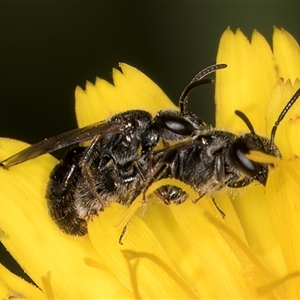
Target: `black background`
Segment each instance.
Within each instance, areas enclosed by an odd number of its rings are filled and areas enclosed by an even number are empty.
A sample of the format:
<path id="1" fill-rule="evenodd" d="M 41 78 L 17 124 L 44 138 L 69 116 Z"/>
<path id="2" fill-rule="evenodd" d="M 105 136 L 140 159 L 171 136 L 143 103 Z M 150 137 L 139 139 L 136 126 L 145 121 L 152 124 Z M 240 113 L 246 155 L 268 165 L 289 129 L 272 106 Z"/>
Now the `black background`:
<path id="1" fill-rule="evenodd" d="M 249 38 L 254 27 L 271 42 L 272 33 L 274 25 L 285 28 L 300 42 L 299 2 L 253 1 L 249 2 L 235 1 L 229 2 L 175 1 L 75 1 L 23 2 L 7 1 L 0 4 L 0 136 L 16 138 L 31 143 L 76 127 L 74 108 L 74 90 L 76 85 L 84 86 L 86 80 L 94 82 L 96 76 L 110 80 L 111 70 L 119 61 L 128 63 L 140 69 L 160 86 L 175 103 L 182 89 L 199 70 L 215 62 L 219 37 L 229 25 L 234 31 L 239 27 Z M 213 86 L 203 86 L 193 93 L 189 108 L 209 122 L 213 122 Z M 5 256 L 0 252 L 2 262 Z"/>

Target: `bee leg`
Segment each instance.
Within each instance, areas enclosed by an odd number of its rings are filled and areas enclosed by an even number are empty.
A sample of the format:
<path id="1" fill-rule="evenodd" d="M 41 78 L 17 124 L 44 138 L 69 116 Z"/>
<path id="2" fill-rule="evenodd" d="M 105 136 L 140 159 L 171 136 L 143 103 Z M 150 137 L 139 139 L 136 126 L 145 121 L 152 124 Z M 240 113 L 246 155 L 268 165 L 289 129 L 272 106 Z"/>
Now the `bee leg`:
<path id="1" fill-rule="evenodd" d="M 252 179 L 250 178 L 246 177 L 242 179 L 231 183 L 227 184 L 228 187 L 235 188 L 239 188 L 244 187 L 248 185 L 252 182 Z"/>
<path id="2" fill-rule="evenodd" d="M 96 135 L 93 139 L 90 146 L 88 147 L 79 163 L 81 168 L 81 172 L 83 179 L 83 180 L 87 185 L 90 194 L 102 205 L 102 210 L 104 205 L 108 206 L 108 202 L 104 199 L 99 194 L 96 183 L 94 179 L 94 174 L 96 170 L 97 166 L 93 166 L 94 162 L 95 155 L 99 155 L 99 151 L 96 149 L 100 142 L 101 137 L 100 135 Z"/>
<path id="3" fill-rule="evenodd" d="M 188 198 L 188 194 L 180 188 L 176 186 L 170 185 L 165 185 L 158 188 L 155 192 L 155 193 L 158 197 L 162 199 L 165 204 L 168 205 L 172 203 L 178 205 L 184 202 Z M 168 163 L 165 167 L 169 169 L 167 170 L 166 168 L 165 172 L 168 172 L 167 176 L 171 178 L 182 178 L 183 173 L 184 171 L 182 165 L 183 167 L 183 164 L 179 162 L 185 159 L 184 158 L 181 154 L 183 153 L 179 152 L 178 154 L 179 155 L 172 158 L 179 161 L 178 165 L 177 163 L 177 169 L 176 167 L 172 167 L 172 163 Z M 162 176 L 166 177 L 165 174 Z"/>
<path id="4" fill-rule="evenodd" d="M 216 202 L 214 197 L 211 197 L 212 200 L 215 206 L 221 215 L 223 219 L 225 218 L 225 214 L 219 207 Z"/>
<path id="5" fill-rule="evenodd" d="M 146 193 L 150 186 L 155 182 L 163 178 L 167 178 L 169 177 L 171 178 L 173 173 L 173 178 L 177 178 L 175 176 L 174 166 L 176 163 L 180 166 L 180 152 L 176 151 L 173 149 L 164 154 L 153 169 L 150 175 L 144 183 L 144 185 L 142 189 L 143 197 L 143 202 L 146 203 Z"/>
<path id="6" fill-rule="evenodd" d="M 122 245 L 123 245 L 123 244 L 122 240 L 126 233 L 128 225 L 128 222 L 124 227 L 121 234 L 119 238 L 119 244 Z"/>
<path id="7" fill-rule="evenodd" d="M 159 179 L 163 178 L 163 174 L 166 172 L 169 167 L 169 165 L 165 163 L 158 163 L 158 164 L 154 170 L 154 171 L 151 177 L 150 175 L 147 180 L 144 182 L 144 186 L 142 190 L 143 196 L 143 200 L 142 198 L 143 203 L 145 203 L 147 202 L 146 197 L 146 193 L 149 188 L 154 182 L 159 180 Z"/>
<path id="8" fill-rule="evenodd" d="M 121 203 L 130 206 L 136 198 L 140 195 L 142 190 L 143 196 L 143 203 L 146 203 L 146 197 L 144 192 L 143 189 L 146 184 L 147 179 L 147 175 L 149 171 L 149 169 L 151 173 L 154 165 L 153 160 L 151 155 L 150 153 L 150 158 L 147 154 L 147 158 L 143 157 L 138 161 L 132 161 L 132 173 L 133 173 L 135 177 L 134 184 L 131 188 L 131 191 L 126 202 L 127 203 Z"/>
<path id="9" fill-rule="evenodd" d="M 216 156 L 214 164 L 214 172 L 215 182 L 216 186 L 220 186 L 221 188 L 224 184 L 225 172 L 225 164 L 224 159 L 221 154 Z M 208 194 L 209 194 L 210 191 L 208 189 L 206 190 L 201 190 L 201 188 L 199 194 L 201 195 L 197 198 L 193 200 L 193 203 L 197 203 L 202 197 Z M 219 208 L 218 210 L 220 211 Z"/>

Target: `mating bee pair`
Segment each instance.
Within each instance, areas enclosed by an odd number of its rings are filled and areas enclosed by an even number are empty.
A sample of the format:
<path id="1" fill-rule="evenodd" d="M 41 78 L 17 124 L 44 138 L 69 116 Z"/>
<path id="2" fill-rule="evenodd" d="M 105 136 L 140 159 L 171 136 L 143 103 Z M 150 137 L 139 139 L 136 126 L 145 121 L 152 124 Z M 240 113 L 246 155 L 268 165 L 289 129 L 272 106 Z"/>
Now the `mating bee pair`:
<path id="1" fill-rule="evenodd" d="M 72 235 L 83 235 L 87 233 L 87 221 L 114 201 L 130 206 L 139 194 L 143 193 L 144 201 L 147 189 L 156 181 L 166 178 L 175 178 L 189 185 L 199 194 L 199 198 L 218 190 L 225 186 L 236 188 L 246 186 L 254 180 L 265 186 L 270 165 L 249 160 L 246 156 L 252 149 L 280 158 L 280 153 L 274 142 L 275 133 L 278 125 L 300 94 L 300 88 L 285 107 L 275 123 L 270 138 L 258 136 L 247 117 L 240 111 L 235 112 L 248 126 L 250 133 L 238 136 L 226 131 L 221 131 L 207 125 L 198 117 L 186 109 L 189 92 L 196 86 L 214 81 L 203 77 L 227 66 L 223 64 L 217 64 L 206 68 L 197 74 L 183 91 L 179 101 L 179 110 L 162 110 L 153 118 L 149 112 L 142 110 L 132 110 L 118 114 L 107 120 L 49 138 L 31 146 L 1 162 L 2 167 L 8 168 L 36 157 L 68 146 L 90 140 L 90 146 L 78 145 L 67 151 L 63 158 L 52 170 L 46 193 L 49 211 L 51 216 L 61 230 Z M 165 185 L 154 192 L 167 204 L 172 203 L 181 204 L 187 197 L 186 193 L 176 186 Z M 155 148 L 160 140 L 165 146 L 160 151 Z"/>

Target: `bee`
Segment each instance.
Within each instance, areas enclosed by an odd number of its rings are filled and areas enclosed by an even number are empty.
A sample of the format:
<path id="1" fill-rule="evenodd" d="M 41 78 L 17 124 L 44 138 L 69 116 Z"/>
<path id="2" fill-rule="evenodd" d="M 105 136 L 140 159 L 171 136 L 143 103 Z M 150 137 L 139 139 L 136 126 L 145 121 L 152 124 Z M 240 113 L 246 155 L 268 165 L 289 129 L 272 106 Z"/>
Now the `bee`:
<path id="1" fill-rule="evenodd" d="M 286 114 L 300 96 L 300 90 L 299 88 L 288 102 L 278 117 L 271 130 L 270 138 L 264 137 L 256 134 L 252 124 L 248 118 L 243 112 L 236 110 L 235 114 L 242 119 L 247 126 L 250 132 L 238 136 L 230 132 L 218 130 L 211 126 L 207 126 L 200 129 L 198 133 L 185 140 L 160 150 L 154 150 L 151 159 L 151 164 L 152 168 L 147 169 L 147 176 L 140 187 L 140 192 L 143 197 L 143 202 L 146 202 L 146 192 L 152 184 L 162 179 L 171 178 L 179 180 L 190 186 L 199 196 L 193 200 L 194 204 L 206 195 L 210 195 L 226 186 L 232 188 L 241 188 L 246 186 L 253 182 L 256 182 L 265 186 L 267 181 L 269 168 L 272 164 L 256 162 L 247 158 L 247 154 L 254 150 L 274 157 L 281 158 L 281 154 L 278 148 L 274 143 L 275 136 L 278 126 Z M 157 195 L 167 204 L 173 203 L 180 204 L 188 198 L 188 194 L 176 186 L 168 185 L 158 189 Z M 119 242 L 121 244 L 127 227 L 125 227 L 120 237 Z M 212 197 L 214 205 L 224 218 L 224 212 L 220 210 Z"/>
<path id="2" fill-rule="evenodd" d="M 179 101 L 179 110 L 162 110 L 153 118 L 149 112 L 142 110 L 132 110 L 118 114 L 107 120 L 78 129 L 72 130 L 39 142 L 4 160 L 0 164 L 6 169 L 26 161 L 71 145 L 79 144 L 66 152 L 64 156 L 51 172 L 46 191 L 46 196 L 49 214 L 61 230 L 68 234 L 80 236 L 87 234 L 87 221 L 108 206 L 113 200 L 129 206 L 146 186 L 154 164 L 164 163 L 160 152 L 153 152 L 160 140 L 166 148 L 171 144 L 180 142 L 197 135 L 207 127 L 204 121 L 186 109 L 188 96 L 191 90 L 196 86 L 214 81 L 203 77 L 213 72 L 226 67 L 226 64 L 217 64 L 208 67 L 198 73 L 186 87 L 181 94 Z M 155 191 L 167 203 L 174 201 L 178 204 L 180 196 L 184 194 L 176 186 L 165 186 Z M 90 141 L 90 146 L 84 146 L 79 143 Z"/>
<path id="3" fill-rule="evenodd" d="M 198 198 L 193 201 L 196 202 L 205 195 L 210 195 L 214 192 L 226 186 L 233 188 L 239 188 L 244 187 L 255 181 L 265 186 L 267 181 L 269 168 L 272 164 L 261 163 L 253 161 L 247 158 L 247 154 L 254 150 L 259 151 L 268 155 L 280 158 L 281 155 L 279 150 L 274 143 L 275 135 L 278 126 L 286 114 L 300 96 L 300 90 L 299 88 L 286 105 L 278 117 L 271 130 L 270 138 L 257 135 L 250 121 L 243 112 L 236 110 L 235 114 L 242 119 L 247 126 L 250 132 L 239 136 L 226 131 L 221 131 L 209 126 L 198 131 L 198 133 L 187 140 L 175 144 L 165 149 L 154 151 L 152 159 L 153 168 L 148 171 L 148 176 L 142 187 L 143 199 L 145 201 L 145 195 L 148 188 L 156 181 L 167 178 L 175 178 L 185 183 L 190 186 L 199 194 Z M 178 204 L 182 203 L 188 195 L 180 189 L 172 186 L 167 186 L 165 193 L 172 194 L 172 202 Z M 170 204 L 166 200 L 165 203 Z"/>
<path id="4" fill-rule="evenodd" d="M 225 63 L 208 67 L 197 74 L 182 92 L 179 101 L 179 110 L 162 110 L 153 118 L 147 111 L 135 110 L 120 113 L 107 120 L 79 129 L 73 130 L 40 142 L 2 161 L 2 166 L 8 168 L 36 157 L 74 144 L 79 144 L 66 152 L 63 158 L 52 170 L 46 192 L 47 203 L 50 215 L 61 230 L 68 234 L 80 236 L 87 234 L 87 222 L 115 200 L 129 207 L 139 194 L 143 194 L 143 201 L 146 201 L 146 191 L 156 181 L 167 178 L 175 178 L 191 186 L 200 196 L 195 201 L 224 187 L 241 188 L 255 181 L 265 186 L 268 176 L 269 164 L 252 161 L 245 156 L 253 149 L 275 157 L 282 157 L 274 142 L 277 127 L 288 111 L 300 96 L 300 88 L 292 97 L 280 114 L 272 129 L 270 138 L 257 135 L 250 121 L 242 111 L 235 111 L 236 115 L 244 121 L 250 132 L 239 136 L 226 131 L 217 130 L 186 109 L 188 96 L 192 89 L 201 84 L 214 82 L 204 78 L 207 74 L 226 67 Z M 171 185 L 166 185 L 159 188 L 155 193 L 167 204 L 173 203 L 180 204 L 186 200 L 187 194 L 178 187 Z M 90 140 L 90 146 L 82 146 L 78 143 Z M 158 150 L 156 147 L 161 139 L 164 147 Z"/>

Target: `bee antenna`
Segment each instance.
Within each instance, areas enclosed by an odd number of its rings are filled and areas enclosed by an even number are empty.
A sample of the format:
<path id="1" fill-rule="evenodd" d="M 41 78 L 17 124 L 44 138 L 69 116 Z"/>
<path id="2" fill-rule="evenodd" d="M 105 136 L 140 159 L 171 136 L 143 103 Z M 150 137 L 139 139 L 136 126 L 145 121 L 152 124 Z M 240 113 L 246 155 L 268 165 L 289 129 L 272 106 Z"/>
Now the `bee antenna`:
<path id="1" fill-rule="evenodd" d="M 253 135 L 256 135 L 254 128 L 251 122 L 247 116 L 241 111 L 237 110 L 234 111 L 236 115 L 242 119 L 250 131 Z"/>
<path id="2" fill-rule="evenodd" d="M 296 102 L 300 95 L 300 88 L 299 88 L 286 105 L 280 114 L 277 120 L 272 128 L 271 133 L 270 141 L 271 143 L 271 147 L 273 147 L 274 143 L 275 136 L 277 129 L 278 126 L 285 116 L 286 114 L 293 105 Z"/>
<path id="3" fill-rule="evenodd" d="M 227 65 L 225 64 L 216 64 L 208 67 L 199 72 L 183 90 L 179 99 L 179 103 L 180 113 L 182 114 L 186 112 L 186 109 L 188 97 L 191 91 L 197 86 L 204 84 L 210 83 L 214 83 L 214 80 L 209 78 L 208 79 L 204 79 L 205 76 L 218 70 L 218 69 L 222 69 L 227 67 Z"/>
<path id="4" fill-rule="evenodd" d="M 242 119 L 250 131 L 252 135 L 256 137 L 257 142 L 261 145 L 261 149 L 265 149 L 265 147 L 262 141 L 256 133 L 252 124 L 248 117 L 242 112 L 238 110 L 235 110 L 235 114 Z"/>

